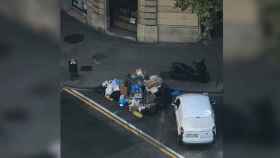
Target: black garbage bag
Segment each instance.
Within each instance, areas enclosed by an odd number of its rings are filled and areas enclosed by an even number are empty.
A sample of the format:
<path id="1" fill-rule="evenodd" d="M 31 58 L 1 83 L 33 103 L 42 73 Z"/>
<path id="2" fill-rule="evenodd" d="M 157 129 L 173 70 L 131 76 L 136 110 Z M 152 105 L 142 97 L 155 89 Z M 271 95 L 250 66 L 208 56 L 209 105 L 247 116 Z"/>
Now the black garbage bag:
<path id="1" fill-rule="evenodd" d="M 195 73 L 195 71 L 192 67 L 187 65 L 183 63 L 182 63 L 174 62 L 176 63 L 172 63 L 170 72 L 169 73 L 169 74 L 172 79 L 179 80 L 191 80 L 195 79 L 193 77 Z"/>
<path id="2" fill-rule="evenodd" d="M 110 96 L 114 101 L 119 102 L 120 95 L 121 95 L 120 91 L 114 91 Z"/>
<path id="3" fill-rule="evenodd" d="M 170 78 L 175 79 L 173 80 L 190 81 L 195 81 L 199 82 L 206 83 L 210 81 L 210 77 L 209 73 L 205 64 L 205 60 L 203 58 L 202 60 L 195 62 L 194 61 L 192 66 L 187 65 L 183 63 L 176 62 L 172 63 L 169 73 Z"/>
<path id="4" fill-rule="evenodd" d="M 159 89 L 159 91 L 154 95 L 156 95 L 156 99 L 155 101 L 158 106 L 159 109 L 162 109 L 168 107 L 170 104 L 171 106 L 172 99 L 171 92 L 170 94 L 170 89 L 166 84 L 162 84 L 162 85 Z"/>
<path id="5" fill-rule="evenodd" d="M 207 68 L 205 64 L 205 59 L 203 59 L 197 62 L 194 62 L 193 64 L 195 68 L 196 74 L 195 72 L 194 79 L 197 81 L 204 83 L 206 83 L 210 81 L 210 76 L 208 70 L 207 72 Z"/>

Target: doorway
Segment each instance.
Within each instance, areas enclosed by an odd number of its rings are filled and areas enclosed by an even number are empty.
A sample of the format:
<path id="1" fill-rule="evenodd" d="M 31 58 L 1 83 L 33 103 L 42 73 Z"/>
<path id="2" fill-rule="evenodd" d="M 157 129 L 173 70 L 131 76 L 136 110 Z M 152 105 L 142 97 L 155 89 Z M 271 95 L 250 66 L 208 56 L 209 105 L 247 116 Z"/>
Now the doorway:
<path id="1" fill-rule="evenodd" d="M 119 1 L 113 0 L 107 0 L 107 30 L 110 32 L 119 36 L 126 37 L 132 37 L 136 39 L 137 31 L 137 18 L 138 0 L 117 0 Z"/>

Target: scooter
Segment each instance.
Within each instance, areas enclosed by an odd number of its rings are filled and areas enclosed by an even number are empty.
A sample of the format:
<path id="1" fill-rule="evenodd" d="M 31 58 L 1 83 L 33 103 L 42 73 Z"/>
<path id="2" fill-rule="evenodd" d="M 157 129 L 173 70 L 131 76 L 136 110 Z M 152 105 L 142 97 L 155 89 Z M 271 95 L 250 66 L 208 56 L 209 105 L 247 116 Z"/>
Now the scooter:
<path id="1" fill-rule="evenodd" d="M 205 64 L 205 59 L 202 59 L 202 60 L 195 62 L 193 62 L 192 66 L 187 65 L 183 63 L 177 63 L 179 62 L 172 63 L 171 69 L 169 72 L 170 77 L 173 79 L 178 80 L 197 81 L 202 83 L 206 83 L 210 81 L 210 77 L 209 73 Z"/>

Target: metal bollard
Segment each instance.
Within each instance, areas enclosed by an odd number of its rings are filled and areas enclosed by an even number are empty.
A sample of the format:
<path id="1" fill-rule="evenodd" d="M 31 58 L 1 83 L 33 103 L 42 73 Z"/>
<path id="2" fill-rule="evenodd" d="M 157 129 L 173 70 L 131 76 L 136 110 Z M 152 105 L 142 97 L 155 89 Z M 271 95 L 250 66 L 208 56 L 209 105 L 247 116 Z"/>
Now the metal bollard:
<path id="1" fill-rule="evenodd" d="M 70 75 L 70 79 L 73 80 L 74 80 L 79 77 L 78 70 L 78 64 L 77 59 L 73 58 L 71 58 L 68 62 L 69 71 Z"/>

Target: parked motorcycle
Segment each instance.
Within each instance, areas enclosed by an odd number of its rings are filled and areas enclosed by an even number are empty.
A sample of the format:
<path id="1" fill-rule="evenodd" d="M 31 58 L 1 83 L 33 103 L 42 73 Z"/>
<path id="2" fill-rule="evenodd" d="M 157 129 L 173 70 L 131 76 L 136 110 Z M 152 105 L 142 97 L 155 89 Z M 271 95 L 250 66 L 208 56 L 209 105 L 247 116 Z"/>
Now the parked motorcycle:
<path id="1" fill-rule="evenodd" d="M 171 69 L 169 72 L 170 77 L 173 79 L 177 80 L 196 81 L 204 83 L 206 83 L 210 81 L 210 77 L 209 73 L 205 64 L 205 59 L 201 59 L 203 60 L 193 62 L 192 66 L 187 65 L 183 63 L 179 63 L 179 62 L 172 63 Z"/>

